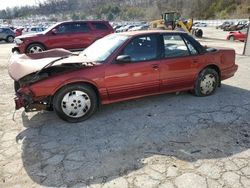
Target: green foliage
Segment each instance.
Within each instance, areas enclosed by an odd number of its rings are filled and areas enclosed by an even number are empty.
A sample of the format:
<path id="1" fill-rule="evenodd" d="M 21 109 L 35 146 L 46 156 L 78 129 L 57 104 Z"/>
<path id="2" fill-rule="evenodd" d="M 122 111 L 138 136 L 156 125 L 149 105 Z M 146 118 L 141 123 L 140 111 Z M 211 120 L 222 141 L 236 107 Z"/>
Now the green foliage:
<path id="1" fill-rule="evenodd" d="M 226 10 L 224 10 L 220 12 L 219 17 L 223 19 L 226 19 L 227 18 L 227 14 Z"/>
<path id="2" fill-rule="evenodd" d="M 128 7 L 126 8 L 125 8 L 121 15 L 120 14 L 122 20 L 130 20 L 139 19 L 143 19 L 144 17 L 144 13 L 142 9 L 143 8 L 135 7 Z"/>
<path id="3" fill-rule="evenodd" d="M 72 20 L 80 20 L 80 18 L 79 14 L 73 13 L 71 17 Z"/>
<path id="4" fill-rule="evenodd" d="M 119 15 L 121 11 L 121 10 L 118 6 L 110 4 L 105 4 L 107 5 L 101 5 L 97 7 L 96 11 L 96 15 L 97 19 L 101 19 L 101 18 L 110 20 L 114 20 L 117 17 L 119 17 Z"/>

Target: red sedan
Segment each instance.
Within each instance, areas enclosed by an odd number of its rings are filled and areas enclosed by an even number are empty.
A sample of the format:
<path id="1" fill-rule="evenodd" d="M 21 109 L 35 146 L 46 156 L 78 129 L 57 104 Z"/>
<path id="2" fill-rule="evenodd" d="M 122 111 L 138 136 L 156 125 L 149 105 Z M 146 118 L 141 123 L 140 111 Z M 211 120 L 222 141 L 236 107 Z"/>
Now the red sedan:
<path id="1" fill-rule="evenodd" d="M 52 50 L 36 54 L 26 55 L 16 55 L 11 59 L 11 63 L 9 67 L 9 74 L 16 82 L 17 95 L 15 99 L 17 109 L 24 107 L 26 111 L 43 110 L 55 110 L 59 117 L 70 122 L 77 122 L 82 121 L 90 117 L 97 109 L 100 104 L 105 104 L 152 95 L 172 92 L 193 90 L 193 93 L 197 96 L 207 96 L 213 94 L 220 84 L 222 80 L 232 77 L 235 73 L 238 67 L 235 63 L 235 50 L 227 48 L 218 49 L 210 48 L 205 48 L 191 36 L 186 33 L 180 32 L 154 31 L 139 31 L 137 32 L 129 32 L 109 35 L 97 41 L 90 46 L 78 55 L 75 55 L 68 51 L 64 50 Z"/>
<path id="2" fill-rule="evenodd" d="M 247 36 L 247 28 L 239 31 L 230 32 L 227 37 L 227 40 L 234 41 L 236 40 L 244 42 L 245 40 L 246 42 Z"/>

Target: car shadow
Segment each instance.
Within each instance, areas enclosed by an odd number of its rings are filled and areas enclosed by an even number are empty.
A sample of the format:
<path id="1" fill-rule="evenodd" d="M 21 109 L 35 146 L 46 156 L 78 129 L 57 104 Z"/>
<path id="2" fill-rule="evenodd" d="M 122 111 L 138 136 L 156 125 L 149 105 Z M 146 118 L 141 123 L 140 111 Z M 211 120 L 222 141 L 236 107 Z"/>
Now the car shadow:
<path id="1" fill-rule="evenodd" d="M 221 88 L 217 90 L 216 94 L 209 97 L 195 97 L 188 93 L 162 95 L 108 105 L 104 107 L 90 119 L 81 123 L 72 124 L 62 121 L 52 112 L 43 112 L 37 113 L 31 117 L 23 112 L 22 117 L 23 125 L 27 128 L 16 137 L 17 141 L 22 140 L 22 158 L 24 167 L 27 173 L 33 181 L 44 186 L 60 186 L 65 185 L 70 186 L 80 182 L 90 185 L 107 181 L 130 173 L 145 166 L 143 160 L 153 155 L 160 155 L 166 157 L 172 157 L 189 162 L 195 162 L 200 159 L 212 159 L 228 157 L 246 150 L 250 148 L 250 91 L 223 84 Z"/>
<path id="2" fill-rule="evenodd" d="M 4 41 L 0 41 L 0 45 L 3 44 L 15 44 L 13 43 L 9 43 Z"/>

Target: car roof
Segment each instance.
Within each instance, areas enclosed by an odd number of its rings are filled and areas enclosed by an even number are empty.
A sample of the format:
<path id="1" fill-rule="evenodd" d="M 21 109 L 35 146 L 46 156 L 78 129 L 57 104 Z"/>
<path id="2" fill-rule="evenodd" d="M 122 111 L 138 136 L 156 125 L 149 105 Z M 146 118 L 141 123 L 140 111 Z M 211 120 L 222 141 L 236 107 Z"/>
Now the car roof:
<path id="1" fill-rule="evenodd" d="M 59 24 L 64 23 L 75 23 L 84 22 L 85 23 L 87 22 L 96 23 L 94 22 L 99 23 L 101 22 L 104 23 L 104 22 L 106 23 L 109 21 L 101 20 L 76 20 L 74 21 L 67 21 L 59 22 Z"/>
<path id="2" fill-rule="evenodd" d="M 168 33 L 175 34 L 186 34 L 186 32 L 181 31 L 177 31 L 173 30 L 175 31 L 170 30 L 166 31 L 168 30 L 145 30 L 143 31 L 130 31 L 118 33 L 116 34 L 123 35 L 132 36 L 151 34 L 170 34 Z"/>

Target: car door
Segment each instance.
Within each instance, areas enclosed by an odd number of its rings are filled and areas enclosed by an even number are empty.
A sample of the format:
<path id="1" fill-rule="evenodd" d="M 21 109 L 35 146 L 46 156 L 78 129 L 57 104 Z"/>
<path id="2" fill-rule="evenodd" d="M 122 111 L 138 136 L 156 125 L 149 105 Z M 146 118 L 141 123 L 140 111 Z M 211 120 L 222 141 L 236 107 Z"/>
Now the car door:
<path id="1" fill-rule="evenodd" d="M 0 39 L 5 39 L 4 29 L 2 28 L 0 28 Z"/>
<path id="2" fill-rule="evenodd" d="M 108 65 L 105 72 L 105 80 L 106 86 L 110 100 L 116 100 L 132 98 L 137 96 L 141 96 L 159 92 L 159 71 L 158 66 L 159 62 L 158 57 L 158 35 L 148 35 L 144 36 L 140 36 L 133 38 L 119 54 L 120 55 L 129 55 L 131 58 L 131 62 L 123 63 L 122 64 L 114 62 Z"/>
<path id="3" fill-rule="evenodd" d="M 194 84 L 195 79 L 200 67 L 204 61 L 204 58 L 199 54 L 197 49 L 191 44 L 191 42 L 184 38 L 179 34 L 173 34 L 169 33 L 163 35 L 163 58 L 160 65 L 160 91 L 164 92 L 169 91 L 185 90 L 191 88 Z"/>
<path id="4" fill-rule="evenodd" d="M 73 23 L 63 23 L 57 26 L 48 33 L 47 33 L 45 37 L 46 45 L 49 49 L 58 48 L 71 49 L 72 47 L 72 33 Z"/>
<path id="5" fill-rule="evenodd" d="M 99 39 L 113 32 L 113 28 L 110 26 L 105 22 L 91 22 L 90 24 L 92 29 L 93 29 L 96 34 L 95 35 L 95 40 Z"/>
<path id="6" fill-rule="evenodd" d="M 95 41 L 95 34 L 90 27 L 88 22 L 75 22 L 73 25 L 73 27 L 71 35 L 71 49 L 82 49 L 87 47 Z"/>

